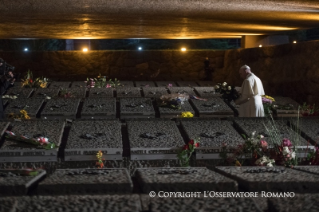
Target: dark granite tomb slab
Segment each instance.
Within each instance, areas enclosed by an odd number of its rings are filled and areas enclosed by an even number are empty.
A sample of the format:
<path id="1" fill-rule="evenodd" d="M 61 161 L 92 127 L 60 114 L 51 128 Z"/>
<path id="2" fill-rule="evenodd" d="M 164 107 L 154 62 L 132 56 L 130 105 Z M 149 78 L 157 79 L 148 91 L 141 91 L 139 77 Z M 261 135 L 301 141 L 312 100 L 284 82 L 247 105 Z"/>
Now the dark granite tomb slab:
<path id="1" fill-rule="evenodd" d="M 319 211 L 319 207 L 318 202 L 319 194 L 296 194 L 295 197 L 291 198 L 269 198 L 269 211 L 274 212 L 288 212 L 286 211 L 293 212 L 299 212 L 304 211 L 311 212 L 315 212 Z"/>
<path id="2" fill-rule="evenodd" d="M 132 193 L 133 184 L 127 169 L 57 169 L 55 172 L 39 184 L 37 190 L 39 195 L 64 195 L 77 194 L 81 195 L 92 194 L 125 193 Z"/>
<path id="3" fill-rule="evenodd" d="M 111 121 L 94 120 L 80 121 L 81 120 L 73 122 L 64 152 L 64 157 L 65 161 L 78 161 L 93 160 L 97 160 L 96 155 L 98 151 L 103 151 L 103 158 L 106 160 L 122 160 L 122 154 L 123 150 L 121 130 L 121 123 L 115 120 Z"/>
<path id="4" fill-rule="evenodd" d="M 276 128 L 277 128 L 280 135 L 277 135 L 282 139 L 287 138 L 292 141 L 293 141 L 294 137 L 299 139 L 299 142 L 295 145 L 298 150 L 296 154 L 299 157 L 307 157 L 307 151 L 309 151 L 309 145 L 307 148 L 307 141 L 299 135 L 292 129 L 289 127 L 287 123 L 288 119 L 286 120 L 281 120 L 283 119 L 278 120 L 274 120 L 274 122 L 273 123 L 271 119 L 263 118 L 237 118 L 235 119 L 234 120 L 234 124 L 238 127 L 240 131 L 244 132 L 247 136 L 251 136 L 252 132 L 256 131 L 256 135 L 262 135 L 264 136 L 264 140 L 267 141 L 269 147 L 271 147 L 270 133 L 266 130 L 265 125 L 268 129 L 272 129 L 274 125 L 273 126 L 274 123 Z M 277 142 L 282 142 L 282 140 L 281 140 Z"/>
<path id="5" fill-rule="evenodd" d="M 13 171 L 8 170 L 8 169 L 4 170 L 0 169 L 0 196 L 22 195 L 26 195 L 32 186 L 33 186 L 38 183 L 40 179 L 44 177 L 46 175 L 46 171 L 44 170 L 37 170 L 38 174 L 35 176 L 22 176 L 19 174 Z"/>
<path id="6" fill-rule="evenodd" d="M 228 147 L 232 147 L 236 148 L 240 144 L 244 144 L 244 139 L 237 132 L 232 126 L 230 121 L 214 119 L 210 120 L 194 120 L 182 119 L 181 124 L 189 140 L 192 139 L 196 139 L 200 138 L 200 146 L 196 150 L 196 159 L 218 159 L 220 158 L 219 154 L 221 150 L 223 143 L 227 144 Z"/>
<path id="7" fill-rule="evenodd" d="M 213 81 L 197 81 L 197 84 L 199 84 L 199 86 L 204 87 L 213 87 L 217 84 L 212 82 Z"/>
<path id="8" fill-rule="evenodd" d="M 305 118 L 299 119 L 299 123 L 298 120 L 296 118 L 289 120 L 289 121 L 295 129 L 301 130 L 302 136 L 304 136 L 307 141 L 309 141 L 314 144 L 318 142 L 319 140 L 319 119 L 315 118 Z"/>
<path id="9" fill-rule="evenodd" d="M 317 193 L 319 189 L 319 175 L 312 174 L 288 168 L 282 167 L 260 167 L 253 166 L 249 167 L 216 167 L 215 170 L 220 173 L 237 181 L 240 187 L 241 187 L 247 191 L 254 192 L 285 192 L 308 193 Z"/>
<path id="10" fill-rule="evenodd" d="M 16 98 L 29 98 L 31 95 L 34 89 L 32 88 L 18 88 L 12 87 L 14 88 L 9 88 L 5 94 L 5 95 L 16 96 L 18 97 Z"/>
<path id="11" fill-rule="evenodd" d="M 2 99 L 3 106 L 5 106 L 9 101 L 9 99 Z"/>
<path id="12" fill-rule="evenodd" d="M 83 81 L 75 81 L 71 83 L 71 88 L 84 88 L 85 87 L 86 89 L 87 86 L 85 82 Z"/>
<path id="13" fill-rule="evenodd" d="M 60 98 L 56 99 L 53 99 L 49 100 L 41 113 L 41 118 L 44 119 L 75 119 L 76 117 L 77 110 L 80 102 L 80 99 L 68 98 Z"/>
<path id="14" fill-rule="evenodd" d="M 119 86 L 124 87 L 135 87 L 134 84 L 134 82 L 132 81 L 120 81 L 120 83 L 121 85 Z"/>
<path id="15" fill-rule="evenodd" d="M 140 197 L 136 194 L 116 194 L 112 195 L 78 195 L 44 196 L 36 196 L 14 197 L 10 198 L 6 197 L 0 198 L 0 205 L 8 205 L 13 202 L 12 211 L 26 212 L 42 212 L 46 211 L 55 212 L 76 212 L 74 211 L 89 212 L 93 211 L 100 212 L 108 211 L 113 212 L 122 212 L 126 211 L 135 212 L 140 212 L 141 208 Z"/>
<path id="16" fill-rule="evenodd" d="M 86 88 L 84 87 L 75 87 L 71 88 L 65 88 L 67 89 L 64 91 L 69 92 L 71 93 L 71 98 L 85 98 L 86 96 Z M 61 88 L 60 93 L 64 90 L 62 89 Z"/>
<path id="17" fill-rule="evenodd" d="M 199 117 L 233 117 L 234 115 L 234 113 L 232 109 L 220 98 L 216 97 L 217 98 L 210 98 L 205 101 L 193 99 L 190 100 L 193 105 L 195 106 L 195 110 L 199 115 Z"/>
<path id="18" fill-rule="evenodd" d="M 167 120 L 153 120 L 146 121 L 127 121 L 127 126 L 130 145 L 131 151 L 131 160 L 148 160 L 171 159 L 177 159 L 177 153 L 185 144 L 181 136 L 177 127 L 174 122 Z"/>
<path id="19" fill-rule="evenodd" d="M 182 93 L 180 94 L 186 93 L 190 95 L 196 95 L 192 88 L 190 87 L 170 87 L 168 88 L 171 94 L 176 93 Z"/>
<path id="20" fill-rule="evenodd" d="M 141 97 L 141 88 L 135 87 L 120 87 L 116 89 L 117 97 Z"/>
<path id="21" fill-rule="evenodd" d="M 128 118 L 155 118 L 155 111 L 153 106 L 152 101 L 150 98 L 120 98 L 120 115 L 121 119 Z"/>
<path id="22" fill-rule="evenodd" d="M 28 115 L 32 118 L 36 118 L 36 115 L 39 111 L 44 101 L 43 99 L 24 98 L 16 98 L 18 99 L 10 100 L 9 99 L 9 103 L 6 108 L 5 111 L 6 116 L 8 117 L 11 113 L 16 114 L 20 114 L 20 111 L 24 109 L 25 110 L 27 111 Z"/>
<path id="23" fill-rule="evenodd" d="M 90 88 L 89 92 L 89 96 L 87 97 L 92 98 L 111 98 L 115 95 L 113 94 L 114 89 L 112 88 Z"/>
<path id="24" fill-rule="evenodd" d="M 57 97 L 59 93 L 60 89 L 58 88 L 45 88 L 41 89 L 37 89 L 34 93 L 32 97 L 32 98 L 49 99 Z"/>
<path id="25" fill-rule="evenodd" d="M 319 166 L 294 166 L 294 169 L 301 171 L 302 171 L 313 174 L 319 175 Z"/>
<path id="26" fill-rule="evenodd" d="M 60 145 L 65 124 L 64 121 L 50 120 L 52 121 L 36 120 L 30 120 L 26 121 L 14 122 L 10 125 L 13 125 L 12 132 L 32 138 L 33 137 L 44 136 L 46 137 L 57 146 L 56 148 L 48 150 L 43 149 L 27 143 L 15 141 L 6 138 L 3 144 L 0 149 L 0 162 L 30 162 L 53 161 L 57 161 L 57 156 L 59 145 Z"/>
<path id="27" fill-rule="evenodd" d="M 152 81 L 135 81 L 136 88 L 137 87 L 142 87 L 140 88 L 149 87 L 156 87 L 155 83 Z"/>
<path id="28" fill-rule="evenodd" d="M 169 84 L 171 84 L 171 87 L 177 87 L 177 84 L 173 81 L 156 81 L 157 88 L 158 87 L 170 87 Z"/>
<path id="29" fill-rule="evenodd" d="M 154 198 L 150 199 L 150 212 L 175 211 L 190 211 L 221 212 L 237 212 L 242 211 L 249 212 L 247 211 L 256 212 L 260 212 L 262 211 L 257 203 L 251 198 L 213 198 L 208 195 L 204 196 L 204 192 L 203 191 L 201 197 L 188 197 L 180 198 L 176 197 L 168 198 Z M 213 196 L 213 192 L 211 192 L 211 196 Z"/>
<path id="30" fill-rule="evenodd" d="M 210 170 L 204 167 L 190 167 L 186 168 L 176 167 L 172 167 L 170 168 L 150 168 L 136 169 L 135 174 L 137 178 L 143 192 L 148 193 L 152 191 L 159 192 L 159 191 L 172 192 L 202 192 L 206 190 L 213 191 L 237 191 L 237 182 L 226 177 L 220 174 Z"/>
<path id="31" fill-rule="evenodd" d="M 275 96 L 274 95 L 275 102 L 273 102 L 273 105 L 277 105 L 275 104 L 282 105 L 289 105 L 293 106 L 292 109 L 287 110 L 285 109 L 276 109 L 274 110 L 276 115 L 279 117 L 297 117 L 298 115 L 298 108 L 299 104 L 294 100 L 289 97 Z"/>
<path id="32" fill-rule="evenodd" d="M 176 118 L 180 116 L 182 112 L 186 112 L 188 111 L 194 114 L 195 116 L 195 112 L 194 110 L 188 101 L 186 101 L 181 105 L 181 109 L 175 109 L 167 107 L 160 107 L 162 101 L 159 98 L 158 100 L 157 98 L 156 103 L 159 109 L 161 119 L 162 118 Z"/>
<path id="33" fill-rule="evenodd" d="M 200 97 L 204 98 L 219 97 L 222 95 L 220 94 L 215 92 L 215 91 L 214 87 L 194 87 L 194 88 L 199 95 Z"/>
<path id="34" fill-rule="evenodd" d="M 240 105 L 236 105 L 234 101 L 231 101 L 229 104 L 230 108 L 231 107 L 235 114 L 236 116 L 240 113 L 238 111 L 240 107 Z"/>
<path id="35" fill-rule="evenodd" d="M 49 88 L 69 88 L 71 83 L 72 82 L 58 81 L 60 82 L 53 81 L 55 82 L 51 82 L 51 85 L 50 83 Z"/>
<path id="36" fill-rule="evenodd" d="M 88 98 L 84 100 L 84 102 L 81 113 L 81 118 L 88 119 L 99 119 L 116 118 L 116 99 L 114 98 L 108 98 L 110 99 L 102 98 Z"/>
<path id="37" fill-rule="evenodd" d="M 179 87 L 195 87 L 199 85 L 194 81 L 178 81 L 176 82 Z"/>
<path id="38" fill-rule="evenodd" d="M 151 98 L 158 98 L 162 96 L 163 95 L 164 95 L 168 94 L 167 89 L 164 87 L 146 87 L 142 88 L 144 95 L 144 97 Z"/>

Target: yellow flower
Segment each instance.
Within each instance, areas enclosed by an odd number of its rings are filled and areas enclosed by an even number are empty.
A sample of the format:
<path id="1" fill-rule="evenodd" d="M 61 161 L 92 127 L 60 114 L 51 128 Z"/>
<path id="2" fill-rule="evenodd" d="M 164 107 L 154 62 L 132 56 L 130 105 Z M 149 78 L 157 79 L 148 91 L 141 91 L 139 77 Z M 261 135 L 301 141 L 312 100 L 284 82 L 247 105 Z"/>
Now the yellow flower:
<path id="1" fill-rule="evenodd" d="M 47 82 L 44 82 L 40 84 L 41 89 L 42 88 L 46 88 L 47 84 Z"/>
<path id="2" fill-rule="evenodd" d="M 238 161 L 236 161 L 235 164 L 235 166 L 241 166 L 240 162 Z"/>
<path id="3" fill-rule="evenodd" d="M 27 111 L 23 110 L 20 110 L 20 113 L 24 114 L 22 115 L 27 115 Z"/>
<path id="4" fill-rule="evenodd" d="M 188 112 L 182 112 L 181 117 L 186 118 L 190 118 L 194 116 L 191 112 L 187 111 Z"/>
<path id="5" fill-rule="evenodd" d="M 24 115 L 24 118 L 27 119 L 31 119 L 28 115 Z"/>

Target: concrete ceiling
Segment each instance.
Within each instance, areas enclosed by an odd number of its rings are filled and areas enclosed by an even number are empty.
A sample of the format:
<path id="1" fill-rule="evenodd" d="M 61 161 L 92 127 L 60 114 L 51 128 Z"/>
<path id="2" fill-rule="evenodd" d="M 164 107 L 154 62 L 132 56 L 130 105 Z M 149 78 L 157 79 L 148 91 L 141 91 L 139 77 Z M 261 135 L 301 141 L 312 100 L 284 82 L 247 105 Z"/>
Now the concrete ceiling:
<path id="1" fill-rule="evenodd" d="M 17 38 L 34 38 L 81 39 L 110 39 L 133 38 L 180 39 L 233 38 L 239 38 L 243 35 L 257 35 L 277 33 L 283 31 L 319 27 L 319 0 L 257 0 L 253 1 L 245 0 L 0 0 L 0 39 Z"/>

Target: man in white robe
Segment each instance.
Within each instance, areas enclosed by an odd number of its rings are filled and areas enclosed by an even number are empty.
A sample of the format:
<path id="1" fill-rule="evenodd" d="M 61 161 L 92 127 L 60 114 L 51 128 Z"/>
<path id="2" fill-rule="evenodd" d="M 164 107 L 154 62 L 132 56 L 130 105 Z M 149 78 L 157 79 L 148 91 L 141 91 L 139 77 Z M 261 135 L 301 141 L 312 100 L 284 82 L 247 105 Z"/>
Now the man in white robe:
<path id="1" fill-rule="evenodd" d="M 261 95 L 265 95 L 262 83 L 261 81 L 257 76 L 252 73 L 250 67 L 246 65 L 244 65 L 239 69 L 239 73 L 241 78 L 244 79 L 241 89 L 241 93 L 240 97 L 234 102 L 238 105 L 240 105 L 238 112 L 239 112 L 239 117 L 264 117 L 264 110 L 262 102 L 262 98 Z"/>

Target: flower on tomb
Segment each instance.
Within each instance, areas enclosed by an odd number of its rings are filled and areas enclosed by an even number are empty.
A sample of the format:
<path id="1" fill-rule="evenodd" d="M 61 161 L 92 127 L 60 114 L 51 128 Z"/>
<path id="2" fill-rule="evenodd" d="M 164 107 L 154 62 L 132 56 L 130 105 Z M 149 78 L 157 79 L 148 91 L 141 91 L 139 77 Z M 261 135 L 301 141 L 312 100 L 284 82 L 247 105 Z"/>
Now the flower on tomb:
<path id="1" fill-rule="evenodd" d="M 108 85 L 107 83 L 106 88 L 111 88 L 112 87 L 109 83 Z"/>
<path id="2" fill-rule="evenodd" d="M 261 139 L 260 144 L 263 149 L 267 149 L 268 145 L 268 143 L 266 141 L 262 140 Z"/>
<path id="3" fill-rule="evenodd" d="M 241 163 L 237 160 L 236 159 L 235 166 L 241 166 Z"/>
<path id="4" fill-rule="evenodd" d="M 261 166 L 265 165 L 266 164 L 268 166 L 270 166 L 271 163 L 271 166 L 274 162 L 275 164 L 275 161 L 264 155 L 265 156 L 263 156 L 260 158 L 256 160 L 255 164 Z"/>
<path id="5" fill-rule="evenodd" d="M 288 146 L 284 146 L 283 149 L 282 153 L 283 151 L 283 155 L 287 155 L 290 154 L 290 150 Z"/>
<path id="6" fill-rule="evenodd" d="M 178 158 L 182 167 L 188 167 L 189 165 L 190 158 L 192 155 L 192 154 L 197 147 L 199 147 L 199 139 L 193 139 L 189 141 L 188 144 L 184 145 L 177 155 Z"/>
<path id="7" fill-rule="evenodd" d="M 285 138 L 284 138 L 282 142 L 282 145 L 285 147 L 291 147 L 292 145 L 291 141 Z"/>
<path id="8" fill-rule="evenodd" d="M 194 140 L 190 140 L 189 143 L 190 144 L 194 145 Z"/>
<path id="9" fill-rule="evenodd" d="M 188 150 L 189 148 L 189 146 L 188 145 L 184 145 L 183 150 Z"/>
<path id="10" fill-rule="evenodd" d="M 182 112 L 181 117 L 186 118 L 190 118 L 194 116 L 191 112 L 187 111 L 188 112 Z"/>
<path id="11" fill-rule="evenodd" d="M 172 84 L 168 84 L 168 87 L 172 87 Z"/>
<path id="12" fill-rule="evenodd" d="M 199 143 L 195 143 L 194 145 L 195 147 L 199 147 Z"/>

